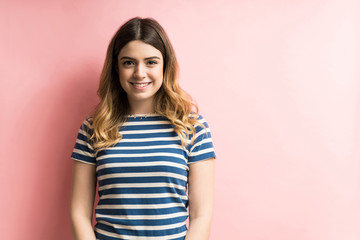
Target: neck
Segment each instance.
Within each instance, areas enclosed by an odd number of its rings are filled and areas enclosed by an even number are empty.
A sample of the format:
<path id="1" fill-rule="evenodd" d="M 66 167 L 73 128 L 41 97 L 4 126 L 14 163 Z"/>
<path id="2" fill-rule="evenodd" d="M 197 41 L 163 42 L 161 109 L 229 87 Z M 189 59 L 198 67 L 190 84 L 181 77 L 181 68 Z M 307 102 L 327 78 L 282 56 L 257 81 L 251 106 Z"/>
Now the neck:
<path id="1" fill-rule="evenodd" d="M 146 101 L 129 101 L 131 112 L 130 110 L 130 114 L 150 114 L 154 112 L 153 104 L 152 99 L 150 99 Z"/>

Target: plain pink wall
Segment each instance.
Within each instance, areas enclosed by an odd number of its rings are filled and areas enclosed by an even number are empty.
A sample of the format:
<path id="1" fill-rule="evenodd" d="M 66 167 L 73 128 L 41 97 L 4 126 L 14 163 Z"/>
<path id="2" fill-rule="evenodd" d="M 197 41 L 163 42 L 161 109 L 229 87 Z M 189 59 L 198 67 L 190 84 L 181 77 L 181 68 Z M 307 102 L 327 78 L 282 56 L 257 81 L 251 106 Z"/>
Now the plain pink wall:
<path id="1" fill-rule="evenodd" d="M 262 240 L 360 240 L 360 47 L 360 4 L 358 0 L 248 1 L 193 1 L 187 0 L 121 1 L 117 0 L 95 1 L 9 1 L 0 1 L 1 111 L 1 176 L 1 238 L 16 240 L 56 240 L 71 239 L 68 212 L 72 162 L 70 156 L 81 121 L 97 102 L 96 90 L 108 43 L 118 27 L 133 16 L 153 17 L 161 23 L 168 33 L 176 51 L 181 70 L 181 84 L 197 101 L 212 131 L 216 153 L 216 201 L 211 240 L 233 239 Z"/>

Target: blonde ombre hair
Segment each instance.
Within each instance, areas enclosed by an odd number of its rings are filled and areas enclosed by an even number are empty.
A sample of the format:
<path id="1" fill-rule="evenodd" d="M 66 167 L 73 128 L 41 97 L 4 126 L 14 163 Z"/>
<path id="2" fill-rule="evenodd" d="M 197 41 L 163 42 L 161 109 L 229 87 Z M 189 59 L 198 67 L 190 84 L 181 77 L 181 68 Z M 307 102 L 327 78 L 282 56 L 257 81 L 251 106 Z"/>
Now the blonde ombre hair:
<path id="1" fill-rule="evenodd" d="M 164 60 L 163 79 L 163 84 L 154 96 L 154 112 L 167 118 L 174 125 L 174 130 L 178 135 L 181 141 L 182 146 L 186 145 L 190 134 L 192 134 L 191 144 L 193 143 L 196 131 L 194 125 L 199 125 L 206 129 L 204 125 L 197 121 L 199 108 L 189 94 L 184 91 L 180 86 L 178 82 L 178 64 L 176 58 L 175 53 L 166 33 L 157 21 L 151 18 L 143 18 L 137 17 L 129 20 L 119 28 L 113 37 L 108 47 L 105 61 L 101 75 L 99 87 L 97 93 L 101 100 L 90 114 L 93 120 L 93 132 L 90 137 L 90 141 L 96 152 L 114 145 L 123 138 L 119 131 L 119 127 L 125 122 L 127 117 L 130 113 L 130 107 L 126 93 L 120 84 L 118 69 L 118 55 L 121 49 L 129 42 L 135 40 L 140 40 L 153 46 L 161 52 Z"/>

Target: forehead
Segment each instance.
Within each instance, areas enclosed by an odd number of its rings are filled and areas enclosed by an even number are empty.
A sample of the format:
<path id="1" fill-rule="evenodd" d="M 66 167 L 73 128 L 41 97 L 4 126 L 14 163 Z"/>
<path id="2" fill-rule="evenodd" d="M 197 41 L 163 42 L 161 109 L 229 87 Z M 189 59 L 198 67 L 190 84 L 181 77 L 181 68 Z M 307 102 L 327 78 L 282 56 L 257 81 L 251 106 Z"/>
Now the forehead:
<path id="1" fill-rule="evenodd" d="M 118 58 L 125 56 L 126 56 L 134 58 L 144 58 L 154 56 L 158 56 L 156 57 L 162 58 L 162 55 L 160 51 L 151 45 L 139 40 L 134 40 L 129 42 L 123 47 L 119 53 Z"/>

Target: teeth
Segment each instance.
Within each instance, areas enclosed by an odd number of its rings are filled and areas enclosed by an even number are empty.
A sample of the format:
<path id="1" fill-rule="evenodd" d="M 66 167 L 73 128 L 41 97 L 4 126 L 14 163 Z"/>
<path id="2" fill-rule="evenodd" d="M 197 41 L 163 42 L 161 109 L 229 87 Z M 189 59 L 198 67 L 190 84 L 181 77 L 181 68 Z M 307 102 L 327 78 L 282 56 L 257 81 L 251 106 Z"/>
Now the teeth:
<path id="1" fill-rule="evenodd" d="M 134 85 L 139 87 L 143 87 L 149 84 L 149 83 L 140 84 L 134 83 L 133 82 Z"/>

